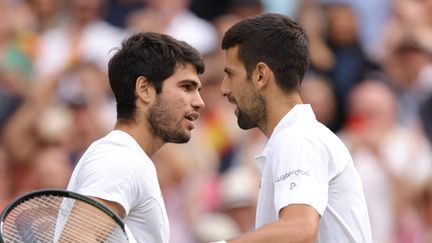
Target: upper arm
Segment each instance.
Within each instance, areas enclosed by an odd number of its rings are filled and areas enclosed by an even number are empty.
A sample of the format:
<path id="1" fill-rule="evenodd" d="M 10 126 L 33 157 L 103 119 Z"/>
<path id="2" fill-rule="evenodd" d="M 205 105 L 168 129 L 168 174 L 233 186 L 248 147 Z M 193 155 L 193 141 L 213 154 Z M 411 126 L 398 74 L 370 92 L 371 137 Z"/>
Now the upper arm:
<path id="1" fill-rule="evenodd" d="M 315 243 L 318 231 L 320 219 L 320 215 L 316 209 L 308 205 L 304 204 L 292 204 L 283 208 L 279 212 L 279 220 L 281 224 L 286 224 L 286 226 L 290 228 L 294 231 L 296 231 L 306 238 L 312 239 Z"/>
<path id="2" fill-rule="evenodd" d="M 281 243 L 314 243 L 317 241 L 317 237 L 320 217 L 317 211 L 313 207 L 303 204 L 292 204 L 281 209 L 279 213 L 279 219 L 260 228 L 253 232 L 248 233 L 240 237 L 226 241 L 229 243 L 260 243 L 264 242 Z"/>
<path id="3" fill-rule="evenodd" d="M 124 219 L 126 216 L 126 211 L 119 203 L 102 199 L 93 197 L 91 198 L 97 201 L 107 207 L 121 218 Z"/>
<path id="4" fill-rule="evenodd" d="M 308 205 L 314 208 L 321 215 L 324 211 L 328 202 L 328 164 L 318 151 L 318 147 L 315 142 L 305 138 L 300 137 L 297 139 L 290 139 L 284 143 L 281 142 L 281 147 L 275 149 L 269 158 L 272 160 L 271 179 L 273 180 L 274 194 L 274 207 L 276 212 L 281 212 L 281 209 L 290 205 Z"/>
<path id="5" fill-rule="evenodd" d="M 135 203 L 138 184 L 134 171 L 135 168 L 130 160 L 126 160 L 119 158 L 118 154 L 126 154 L 118 152 L 115 154 L 110 153 L 106 155 L 100 155 L 107 149 L 98 149 L 97 153 L 93 152 L 96 149 L 92 148 L 91 153 L 85 155 L 79 163 L 82 163 L 74 177 L 71 180 L 69 188 L 71 190 L 92 198 L 106 206 L 113 211 L 119 216 L 123 218 L 128 214 L 131 206 Z"/>

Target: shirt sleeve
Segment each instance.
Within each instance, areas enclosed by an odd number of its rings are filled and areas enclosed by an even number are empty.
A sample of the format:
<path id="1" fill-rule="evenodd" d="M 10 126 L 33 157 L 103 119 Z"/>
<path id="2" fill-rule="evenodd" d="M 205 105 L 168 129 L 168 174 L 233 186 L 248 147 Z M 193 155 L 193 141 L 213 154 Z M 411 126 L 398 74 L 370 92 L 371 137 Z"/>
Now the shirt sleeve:
<path id="1" fill-rule="evenodd" d="M 100 198 L 106 200 L 118 203 L 122 206 L 127 214 L 128 214 L 134 199 L 132 195 L 136 195 L 135 191 L 136 187 L 134 183 L 134 164 L 132 159 L 130 160 L 124 156 L 122 157 L 118 155 L 126 155 L 129 153 L 123 152 L 113 152 L 103 156 L 101 153 L 91 155 L 86 158 L 86 162 L 81 169 L 76 190 L 83 195 Z"/>
<path id="2" fill-rule="evenodd" d="M 271 154 L 269 158 L 272 165 L 272 174 L 274 186 L 274 204 L 277 214 L 282 208 L 292 204 L 305 204 L 315 208 L 320 215 L 324 213 L 328 200 L 328 165 L 324 157 L 320 151 L 317 143 L 300 136 L 296 138 L 291 138 L 286 141 L 280 141 Z"/>

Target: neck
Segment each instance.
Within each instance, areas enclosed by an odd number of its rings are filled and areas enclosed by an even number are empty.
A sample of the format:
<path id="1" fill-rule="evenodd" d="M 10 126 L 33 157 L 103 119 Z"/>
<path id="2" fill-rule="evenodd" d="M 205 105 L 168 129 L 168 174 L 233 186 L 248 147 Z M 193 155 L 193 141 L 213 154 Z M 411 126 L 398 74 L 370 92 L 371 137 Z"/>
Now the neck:
<path id="1" fill-rule="evenodd" d="M 150 157 L 160 149 L 165 143 L 160 138 L 155 136 L 148 127 L 142 127 L 138 126 L 136 122 L 130 121 L 126 121 L 118 120 L 114 128 L 116 130 L 124 131 L 133 137 L 146 154 Z"/>
<path id="2" fill-rule="evenodd" d="M 295 105 L 300 104 L 304 104 L 298 93 L 295 93 L 283 96 L 269 96 L 267 103 L 267 122 L 261 126 L 260 125 L 260 129 L 264 134 L 269 139 L 272 134 L 274 129 L 280 121 Z"/>

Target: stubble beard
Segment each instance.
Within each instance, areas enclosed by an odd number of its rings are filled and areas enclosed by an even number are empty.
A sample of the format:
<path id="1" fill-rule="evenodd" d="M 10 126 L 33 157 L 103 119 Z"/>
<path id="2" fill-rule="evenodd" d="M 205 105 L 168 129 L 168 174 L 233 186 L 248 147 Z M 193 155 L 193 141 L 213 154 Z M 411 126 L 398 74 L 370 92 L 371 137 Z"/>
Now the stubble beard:
<path id="1" fill-rule="evenodd" d="M 182 128 L 180 123 L 176 120 L 174 113 L 176 109 L 170 109 L 166 101 L 160 96 L 158 96 L 154 104 L 150 107 L 147 119 L 154 135 L 161 138 L 165 143 L 186 143 L 190 140 L 190 136 L 184 132 Z"/>
<path id="2" fill-rule="evenodd" d="M 266 116 L 266 103 L 264 98 L 259 93 L 253 92 L 251 96 L 246 101 L 243 109 L 238 106 L 238 117 L 237 121 L 240 128 L 246 130 L 257 127 L 261 124 L 265 124 L 267 119 Z"/>

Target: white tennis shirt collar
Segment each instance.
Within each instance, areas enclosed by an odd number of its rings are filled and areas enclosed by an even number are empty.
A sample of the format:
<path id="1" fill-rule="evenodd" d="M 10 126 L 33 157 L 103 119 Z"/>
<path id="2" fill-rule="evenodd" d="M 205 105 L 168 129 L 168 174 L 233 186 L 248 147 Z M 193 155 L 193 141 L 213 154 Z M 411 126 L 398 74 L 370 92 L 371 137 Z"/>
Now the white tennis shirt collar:
<path id="1" fill-rule="evenodd" d="M 254 157 L 260 170 L 262 170 L 269 150 L 271 146 L 271 142 L 273 137 L 285 128 L 291 125 L 301 118 L 316 119 L 315 115 L 310 104 L 297 104 L 281 119 L 274 129 L 262 152 Z"/>

